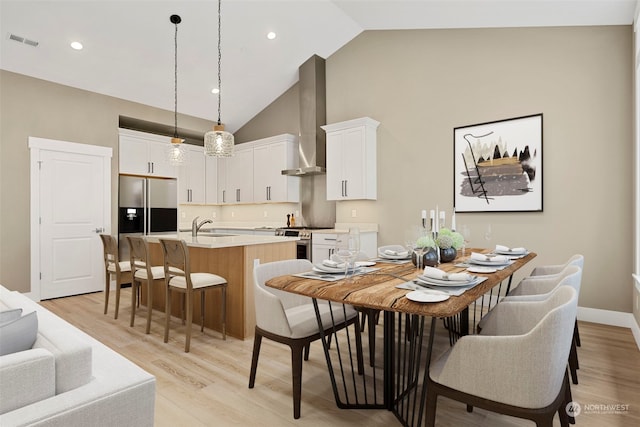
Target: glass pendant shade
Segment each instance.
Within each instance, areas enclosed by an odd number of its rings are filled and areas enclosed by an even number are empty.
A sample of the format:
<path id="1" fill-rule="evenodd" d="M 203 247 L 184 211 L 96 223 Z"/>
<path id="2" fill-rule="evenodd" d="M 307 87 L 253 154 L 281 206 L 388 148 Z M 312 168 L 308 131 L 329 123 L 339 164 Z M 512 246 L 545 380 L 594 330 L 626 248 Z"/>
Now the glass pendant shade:
<path id="1" fill-rule="evenodd" d="M 232 157 L 234 149 L 234 135 L 224 130 L 224 125 L 215 125 L 212 131 L 207 132 L 204 136 L 204 146 L 206 155 L 220 157 Z"/>
<path id="2" fill-rule="evenodd" d="M 180 166 L 186 161 L 187 155 L 187 148 L 181 143 L 185 140 L 179 138 L 173 137 L 170 143 L 165 152 L 167 161 L 172 165 L 176 166 Z"/>

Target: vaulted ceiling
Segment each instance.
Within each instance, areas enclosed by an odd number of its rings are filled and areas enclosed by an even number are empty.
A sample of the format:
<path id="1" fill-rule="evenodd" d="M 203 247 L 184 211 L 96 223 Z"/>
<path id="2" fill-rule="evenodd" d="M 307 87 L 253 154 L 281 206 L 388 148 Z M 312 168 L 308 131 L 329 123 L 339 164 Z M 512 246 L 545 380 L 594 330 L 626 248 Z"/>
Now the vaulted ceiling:
<path id="1" fill-rule="evenodd" d="M 178 111 L 182 113 L 211 120 L 217 119 L 217 96 L 210 92 L 217 84 L 217 1 L 97 0 L 56 1 L 0 0 L 0 68 L 25 75 L 173 111 L 174 93 L 174 26 L 169 20 L 170 15 L 177 14 L 183 19 L 178 28 Z M 296 82 L 298 67 L 313 54 L 327 58 L 363 31 L 386 29 L 514 27 L 525 26 L 630 25 L 633 20 L 637 0 L 269 0 L 222 0 L 222 118 L 230 131 L 234 132 Z M 37 42 L 37 47 L 13 40 L 11 35 Z M 85 49 L 77 51 L 70 48 L 71 41 L 81 41 Z M 276 39 L 268 40 L 266 36 L 270 30 L 276 33 Z"/>

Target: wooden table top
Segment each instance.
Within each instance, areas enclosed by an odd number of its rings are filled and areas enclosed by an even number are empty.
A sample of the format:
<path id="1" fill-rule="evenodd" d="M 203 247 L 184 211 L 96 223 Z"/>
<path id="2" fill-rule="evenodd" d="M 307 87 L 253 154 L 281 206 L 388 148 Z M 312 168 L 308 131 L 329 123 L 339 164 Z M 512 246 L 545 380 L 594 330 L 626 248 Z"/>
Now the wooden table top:
<path id="1" fill-rule="evenodd" d="M 396 288 L 395 286 L 415 278 L 419 274 L 414 264 L 394 264 L 378 262 L 375 267 L 380 269 L 374 272 L 355 276 L 346 280 L 331 282 L 289 275 L 276 277 L 266 282 L 266 286 L 285 291 L 325 300 L 350 304 L 354 306 L 433 317 L 450 317 L 462 311 L 477 299 L 536 257 L 536 253 L 530 253 L 524 257 L 516 260 L 513 264 L 494 273 L 477 275 L 488 279 L 459 296 L 452 296 L 446 301 L 435 303 L 418 303 L 404 297 L 410 290 Z M 448 272 L 463 272 L 464 268 L 454 266 L 458 263 L 465 262 L 470 256 L 456 258 L 454 262 L 441 264 L 438 268 Z M 491 249 L 472 249 L 468 252 L 490 253 Z"/>

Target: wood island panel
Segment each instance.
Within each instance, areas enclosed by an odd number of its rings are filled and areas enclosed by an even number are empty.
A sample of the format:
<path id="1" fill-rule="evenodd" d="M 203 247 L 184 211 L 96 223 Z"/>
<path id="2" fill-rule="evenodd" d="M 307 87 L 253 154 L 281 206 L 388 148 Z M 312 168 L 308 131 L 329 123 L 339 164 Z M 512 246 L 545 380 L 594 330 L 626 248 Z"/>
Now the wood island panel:
<path id="1" fill-rule="evenodd" d="M 296 258 L 296 244 L 294 240 L 286 242 L 259 244 L 218 248 L 189 247 L 190 262 L 192 272 L 210 272 L 224 277 L 228 282 L 226 299 L 227 322 L 227 334 L 235 338 L 244 339 L 253 336 L 255 325 L 255 313 L 253 295 L 253 273 L 254 259 L 262 263 Z M 205 301 L 205 327 L 221 331 L 220 313 L 221 289 L 212 289 L 206 292 Z M 153 308 L 163 312 L 165 307 L 165 291 L 164 287 L 157 286 L 153 293 Z M 159 243 L 149 242 L 149 249 L 153 265 L 163 265 L 162 251 Z M 173 296 L 171 312 L 174 317 L 181 318 L 180 298 Z M 200 297 L 196 295 L 193 312 L 193 322 L 200 325 Z M 146 304 L 146 290 L 142 290 L 142 304 Z M 172 322 L 179 321 L 172 318 Z"/>

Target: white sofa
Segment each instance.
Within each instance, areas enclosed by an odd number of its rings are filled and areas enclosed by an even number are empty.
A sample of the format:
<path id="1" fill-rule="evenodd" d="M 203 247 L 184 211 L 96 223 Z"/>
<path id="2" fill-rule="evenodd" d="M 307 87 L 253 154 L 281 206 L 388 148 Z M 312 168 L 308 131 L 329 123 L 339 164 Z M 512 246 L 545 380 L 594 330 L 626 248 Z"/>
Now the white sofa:
<path id="1" fill-rule="evenodd" d="M 0 426 L 154 426 L 155 377 L 128 360 L 20 293 L 8 290 L 0 285 L 0 311 L 17 308 L 23 308 L 23 315 L 36 311 L 38 319 L 38 334 L 32 349 L 0 356 Z"/>

